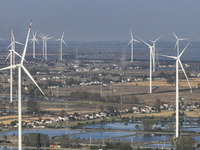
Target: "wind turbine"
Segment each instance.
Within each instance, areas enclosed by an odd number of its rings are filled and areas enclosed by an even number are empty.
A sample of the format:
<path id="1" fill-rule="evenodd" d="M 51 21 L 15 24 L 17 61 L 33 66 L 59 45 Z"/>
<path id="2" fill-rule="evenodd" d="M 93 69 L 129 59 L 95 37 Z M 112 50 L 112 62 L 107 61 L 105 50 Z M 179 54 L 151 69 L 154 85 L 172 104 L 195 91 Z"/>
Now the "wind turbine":
<path id="1" fill-rule="evenodd" d="M 45 37 L 44 39 L 45 36 L 41 33 L 40 37 L 41 37 L 43 41 L 43 45 L 42 50 L 43 50 L 42 55 L 44 58 L 45 54 Z"/>
<path id="2" fill-rule="evenodd" d="M 133 36 L 131 29 L 130 31 L 131 39 L 127 45 L 127 46 L 131 44 L 131 62 L 133 62 L 133 42 L 137 42 L 140 43 L 140 42 L 134 39 Z"/>
<path id="3" fill-rule="evenodd" d="M 7 48 L 7 49 L 11 47 L 11 49 L 15 51 L 15 44 L 23 45 L 23 44 L 17 41 L 15 41 L 15 39 L 14 34 L 12 28 L 11 31 L 11 43 Z M 15 53 L 13 53 L 13 64 L 15 64 Z"/>
<path id="4" fill-rule="evenodd" d="M 44 36 L 44 38 L 45 46 L 44 44 L 45 52 L 45 60 L 47 60 L 47 40 L 51 39 L 53 37 L 48 37 L 48 35 Z"/>
<path id="5" fill-rule="evenodd" d="M 13 81 L 12 83 L 13 79 L 13 75 L 12 68 L 10 68 L 10 102 L 11 104 L 13 100 L 12 99 L 13 95 L 13 91 L 12 87 L 13 83 L 12 85 Z M 10 52 L 7 57 L 5 61 L 7 61 L 7 60 L 10 56 L 10 66 L 14 65 L 13 64 L 13 54 L 15 54 L 22 58 L 17 52 L 12 49 L 8 51 L 10 51 Z"/>
<path id="6" fill-rule="evenodd" d="M 150 45 L 140 38 L 141 41 L 149 47 L 150 51 L 150 95 L 152 92 L 152 60 L 153 50 L 153 46 Z"/>
<path id="7" fill-rule="evenodd" d="M 35 42 L 39 44 L 38 40 L 39 41 L 36 37 L 37 33 L 38 32 L 33 33 L 35 32 L 32 32 L 33 36 L 33 38 L 29 40 L 33 43 L 33 57 L 35 60 Z"/>
<path id="8" fill-rule="evenodd" d="M 28 31 L 26 40 L 23 53 L 22 55 L 21 62 L 18 64 L 7 67 L 0 69 L 0 71 L 5 70 L 12 68 L 18 68 L 18 149 L 21 150 L 22 150 L 22 124 L 21 120 L 22 118 L 21 101 L 21 70 L 23 69 L 24 71 L 33 82 L 36 85 L 43 95 L 45 95 L 41 89 L 35 81 L 34 79 L 29 72 L 24 66 L 23 63 L 25 59 L 25 56 L 27 48 L 28 41 L 31 28 L 32 22 L 31 20 L 30 25 Z"/>
<path id="9" fill-rule="evenodd" d="M 47 40 L 51 39 L 52 38 L 54 37 L 48 37 L 48 35 L 44 36 L 42 33 L 40 37 L 43 39 L 43 56 L 45 59 L 46 61 L 47 59 Z"/>
<path id="10" fill-rule="evenodd" d="M 177 40 L 175 46 L 177 49 L 177 57 L 179 54 L 179 42 L 185 40 L 187 40 L 187 38 L 180 38 L 180 40 L 174 32 L 172 32 L 176 39 Z"/>
<path id="11" fill-rule="evenodd" d="M 163 37 L 164 36 L 161 36 L 155 40 L 154 41 L 150 40 L 153 44 L 152 56 L 153 58 L 153 72 L 155 72 L 155 61 L 156 51 L 155 47 L 156 43 L 159 39 Z"/>
<path id="12" fill-rule="evenodd" d="M 190 88 L 190 94 L 192 91 L 192 89 L 189 81 L 185 71 L 182 64 L 180 59 L 182 55 L 189 45 L 193 39 L 194 37 L 188 42 L 188 43 L 180 54 L 176 57 L 177 56 L 172 56 L 162 55 L 160 56 L 171 58 L 176 60 L 176 138 L 179 137 L 179 65 L 180 65 L 185 76 L 187 80 L 188 84 Z"/>
<path id="13" fill-rule="evenodd" d="M 68 47 L 64 40 L 63 39 L 64 35 L 64 31 L 60 39 L 57 39 L 57 41 L 60 41 L 60 60 L 62 60 L 62 43 L 63 43 Z"/>

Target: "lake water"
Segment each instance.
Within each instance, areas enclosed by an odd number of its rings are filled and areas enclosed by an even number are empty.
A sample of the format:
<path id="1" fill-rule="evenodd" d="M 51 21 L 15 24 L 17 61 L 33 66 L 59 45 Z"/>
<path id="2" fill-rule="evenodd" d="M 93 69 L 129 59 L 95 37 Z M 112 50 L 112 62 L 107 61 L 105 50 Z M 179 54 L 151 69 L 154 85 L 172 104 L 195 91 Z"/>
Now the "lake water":
<path id="1" fill-rule="evenodd" d="M 157 135 L 149 134 L 147 135 L 142 135 L 132 136 L 121 138 L 119 138 L 120 140 L 125 141 L 131 141 L 146 142 L 151 142 L 162 141 L 167 140 L 172 136 L 161 135 Z"/>
<path id="2" fill-rule="evenodd" d="M 160 149 L 165 148 L 172 148 L 174 147 L 170 144 L 151 144 L 143 146 L 146 148 L 162 148 Z"/>
<path id="3" fill-rule="evenodd" d="M 102 139 L 115 137 L 128 135 L 135 134 L 137 133 L 133 132 L 119 132 L 121 131 L 116 132 L 112 131 L 114 132 L 110 131 L 105 131 L 101 132 L 100 131 L 96 132 L 86 133 L 74 135 L 69 136 L 72 138 L 91 139 L 89 138 L 94 139 Z"/>
<path id="4" fill-rule="evenodd" d="M 82 133 L 83 131 L 76 130 L 72 130 L 56 129 L 31 129 L 27 130 L 22 130 L 22 134 L 37 133 L 46 134 L 52 137 L 57 136 L 59 136 L 69 134 Z M 13 136 L 18 135 L 18 130 L 14 130 L 16 131 L 3 132 L 5 133 L 0 132 L 0 135 L 8 135 L 12 136 L 13 134 Z"/>
<path id="5" fill-rule="evenodd" d="M 118 123 L 113 123 L 99 124 L 91 125 L 83 126 L 83 128 L 99 129 L 103 128 L 101 129 L 107 129 L 124 130 L 138 130 L 134 127 L 137 125 L 141 126 L 140 127 L 139 130 L 143 130 L 141 122 L 135 123 L 129 123 L 126 125 L 123 123 L 122 123 L 116 122 Z M 198 131 L 199 133 L 200 129 L 200 126 L 196 123 L 190 124 L 192 123 L 185 122 L 187 123 L 183 123 L 182 127 L 185 129 L 183 130 L 190 131 L 188 130 L 196 132 Z M 156 128 L 166 129 L 167 123 L 165 124 L 158 123 L 157 125 L 153 125 L 153 128 L 158 127 Z M 175 127 L 174 128 L 175 130 Z"/>
<path id="6" fill-rule="evenodd" d="M 85 126 L 82 128 L 87 128 L 98 129 L 102 128 L 107 129 L 118 129 L 121 130 L 119 129 L 130 130 L 136 130 L 135 126 L 137 125 L 141 125 L 141 123 L 129 123 L 126 125 L 123 123 L 108 123 L 104 124 L 101 124 L 103 125 L 99 124 Z"/>

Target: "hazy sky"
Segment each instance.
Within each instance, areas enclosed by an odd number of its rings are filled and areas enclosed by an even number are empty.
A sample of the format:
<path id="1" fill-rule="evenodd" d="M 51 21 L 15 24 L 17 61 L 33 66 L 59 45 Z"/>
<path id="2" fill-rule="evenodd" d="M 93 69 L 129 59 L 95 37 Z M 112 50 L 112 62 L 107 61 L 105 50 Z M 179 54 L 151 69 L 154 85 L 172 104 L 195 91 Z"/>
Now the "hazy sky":
<path id="1" fill-rule="evenodd" d="M 130 38 L 130 27 L 132 30 L 136 39 L 140 36 L 146 39 L 154 39 L 161 35 L 165 34 L 165 39 L 175 40 L 171 33 L 172 30 L 181 37 L 191 37 L 195 32 L 200 31 L 200 0 L 0 0 L 0 37 L 6 40 L 10 40 L 10 31 L 11 27 L 14 29 L 15 37 L 23 42 L 27 33 L 27 28 L 31 18 L 33 21 L 32 30 L 39 33 L 48 34 L 56 38 L 60 37 L 63 31 L 65 30 L 65 41 L 128 41 Z"/>

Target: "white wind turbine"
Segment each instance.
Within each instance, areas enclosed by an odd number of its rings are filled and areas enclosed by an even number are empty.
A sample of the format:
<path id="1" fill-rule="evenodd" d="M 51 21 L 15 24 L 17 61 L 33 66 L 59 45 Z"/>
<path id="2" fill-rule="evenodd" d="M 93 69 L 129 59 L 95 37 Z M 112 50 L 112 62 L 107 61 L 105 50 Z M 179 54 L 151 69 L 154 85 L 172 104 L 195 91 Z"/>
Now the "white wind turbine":
<path id="1" fill-rule="evenodd" d="M 141 41 L 149 47 L 150 51 L 150 95 L 152 92 L 152 60 L 153 50 L 153 46 L 150 45 L 140 38 Z"/>
<path id="2" fill-rule="evenodd" d="M 68 47 L 64 40 L 63 39 L 64 35 L 64 31 L 60 39 L 57 39 L 57 41 L 60 41 L 60 60 L 62 60 L 62 43 L 63 43 Z"/>
<path id="3" fill-rule="evenodd" d="M 48 34 L 45 38 L 45 60 L 47 60 L 47 40 L 51 39 L 53 37 L 48 37 Z"/>
<path id="4" fill-rule="evenodd" d="M 11 47 L 11 49 L 15 51 L 15 44 L 23 45 L 23 44 L 17 41 L 15 41 L 15 39 L 14 34 L 12 28 L 11 31 L 11 43 L 7 48 L 7 49 Z M 15 53 L 13 53 L 13 65 L 15 65 Z"/>
<path id="5" fill-rule="evenodd" d="M 33 43 L 33 57 L 35 60 L 35 42 L 39 44 L 39 40 L 36 38 L 37 32 L 33 33 L 35 32 L 32 32 L 33 36 L 33 38 L 29 40 Z"/>
<path id="6" fill-rule="evenodd" d="M 177 57 L 179 54 L 179 42 L 185 40 L 187 40 L 187 38 L 180 38 L 180 40 L 174 32 L 172 32 L 176 39 L 177 40 L 175 46 L 177 49 Z"/>
<path id="7" fill-rule="evenodd" d="M 188 42 L 188 43 L 183 50 L 177 57 L 175 56 L 160 55 L 162 56 L 175 59 L 176 61 L 176 138 L 179 137 L 179 65 L 180 65 L 185 76 L 187 80 L 190 90 L 191 93 L 192 91 L 192 89 L 189 81 L 185 71 L 182 64 L 180 59 L 182 55 L 189 45 L 194 37 Z"/>
<path id="8" fill-rule="evenodd" d="M 13 91 L 12 86 L 13 88 L 12 84 L 13 86 L 13 72 L 11 67 L 10 70 L 10 103 L 12 103 L 13 99 L 12 100 L 13 96 Z M 12 49 L 10 50 L 8 51 L 10 51 L 5 61 L 7 61 L 7 60 L 10 56 L 10 66 L 14 65 L 13 64 L 13 54 L 15 54 L 21 58 L 22 58 L 17 52 Z"/>
<path id="9" fill-rule="evenodd" d="M 40 37 L 42 38 L 43 44 L 42 51 L 43 49 L 42 54 L 43 58 L 45 55 L 45 36 L 41 33 Z"/>
<path id="10" fill-rule="evenodd" d="M 156 50 L 155 46 L 157 41 L 161 38 L 163 37 L 161 36 L 155 40 L 154 41 L 150 40 L 153 44 L 152 56 L 153 58 L 153 72 L 155 72 L 155 62 Z"/>
<path id="11" fill-rule="evenodd" d="M 29 72 L 24 66 L 23 63 L 24 61 L 27 48 L 28 41 L 31 28 L 32 21 L 31 20 L 30 25 L 28 31 L 28 32 L 25 45 L 24 48 L 24 50 L 22 56 L 21 62 L 18 64 L 7 67 L 0 69 L 0 71 L 5 70 L 12 68 L 18 68 L 18 149 L 21 150 L 22 150 L 22 123 L 21 125 L 22 121 L 21 122 L 22 117 L 21 102 L 21 70 L 23 69 L 24 71 L 33 82 L 36 85 L 43 95 L 45 95 L 41 89 L 35 81 L 34 79 Z"/>
<path id="12" fill-rule="evenodd" d="M 47 40 L 51 39 L 52 38 L 54 37 L 48 37 L 48 35 L 46 35 L 45 37 L 44 35 L 44 40 L 45 46 L 44 44 L 45 56 L 45 60 L 47 60 Z"/>
<path id="13" fill-rule="evenodd" d="M 130 31 L 131 39 L 127 45 L 127 46 L 131 44 L 131 62 L 133 62 L 133 42 L 137 42 L 140 43 L 140 42 L 134 39 L 133 36 L 131 29 Z"/>

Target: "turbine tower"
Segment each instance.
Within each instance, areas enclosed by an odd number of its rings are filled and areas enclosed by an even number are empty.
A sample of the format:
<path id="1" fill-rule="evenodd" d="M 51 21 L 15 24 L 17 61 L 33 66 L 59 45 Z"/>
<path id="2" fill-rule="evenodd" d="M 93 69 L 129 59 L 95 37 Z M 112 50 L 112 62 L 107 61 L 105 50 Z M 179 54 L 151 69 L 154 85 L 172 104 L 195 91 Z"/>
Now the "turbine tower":
<path id="1" fill-rule="evenodd" d="M 0 69 L 0 71 L 2 70 L 6 70 L 12 68 L 18 68 L 18 150 L 22 150 L 22 120 L 21 122 L 22 117 L 21 102 L 21 70 L 23 69 L 24 71 L 28 76 L 34 83 L 36 85 L 43 95 L 45 95 L 41 89 L 35 81 L 34 79 L 29 72 L 24 66 L 23 64 L 27 48 L 28 41 L 31 28 L 32 22 L 31 20 L 30 25 L 28 31 L 28 32 L 25 45 L 24 48 L 23 54 L 22 55 L 21 62 L 18 64 L 7 67 Z"/>
<path id="2" fill-rule="evenodd" d="M 43 42 L 42 51 L 42 57 L 46 56 L 45 55 L 45 45 L 44 47 L 45 43 L 45 37 L 44 39 L 45 36 L 41 33 L 40 37 L 41 37 Z"/>
<path id="3" fill-rule="evenodd" d="M 151 95 L 152 91 L 152 60 L 153 50 L 153 46 L 150 45 L 140 38 L 141 41 L 149 47 L 150 51 L 150 92 L 149 92 Z"/>
<path id="4" fill-rule="evenodd" d="M 11 31 L 11 43 L 7 48 L 7 49 L 11 47 L 11 49 L 15 51 L 15 44 L 23 45 L 23 44 L 17 41 L 15 41 L 15 39 L 14 34 L 12 28 Z M 15 53 L 13 53 L 13 65 L 15 65 Z"/>
<path id="5" fill-rule="evenodd" d="M 173 56 L 161 55 L 162 56 L 174 59 L 176 60 L 176 138 L 179 137 L 179 65 L 180 65 L 184 74 L 186 78 L 190 89 L 190 93 L 192 93 L 192 89 L 189 81 L 185 71 L 182 64 L 180 59 L 182 55 L 189 45 L 194 37 L 193 37 L 185 47 L 183 50 L 177 57 Z M 178 50 L 177 48 L 177 52 L 178 54 Z"/>
<path id="6" fill-rule="evenodd" d="M 60 39 L 57 39 L 57 41 L 60 41 L 60 60 L 64 60 L 62 58 L 62 43 L 63 43 L 68 47 L 64 40 L 63 39 L 64 35 L 64 31 Z"/>
<path id="7" fill-rule="evenodd" d="M 45 43 L 45 60 L 47 60 L 47 40 L 51 39 L 53 37 L 48 37 L 48 35 L 44 37 Z"/>
<path id="8" fill-rule="evenodd" d="M 36 38 L 37 32 L 33 33 L 35 32 L 32 32 L 33 38 L 29 40 L 33 43 L 33 57 L 35 60 L 35 42 L 39 44 L 39 40 Z"/>
<path id="9" fill-rule="evenodd" d="M 134 39 L 133 36 L 131 29 L 130 31 L 131 39 L 127 45 L 127 46 L 131 44 L 131 62 L 133 62 L 133 42 L 137 42 L 140 43 L 140 42 Z"/>
<path id="10" fill-rule="evenodd" d="M 153 72 L 155 72 L 155 65 L 156 67 L 155 62 L 156 50 L 155 46 L 157 41 L 161 38 L 163 37 L 161 36 L 155 40 L 154 41 L 150 40 L 153 44 L 152 56 L 153 58 Z"/>

